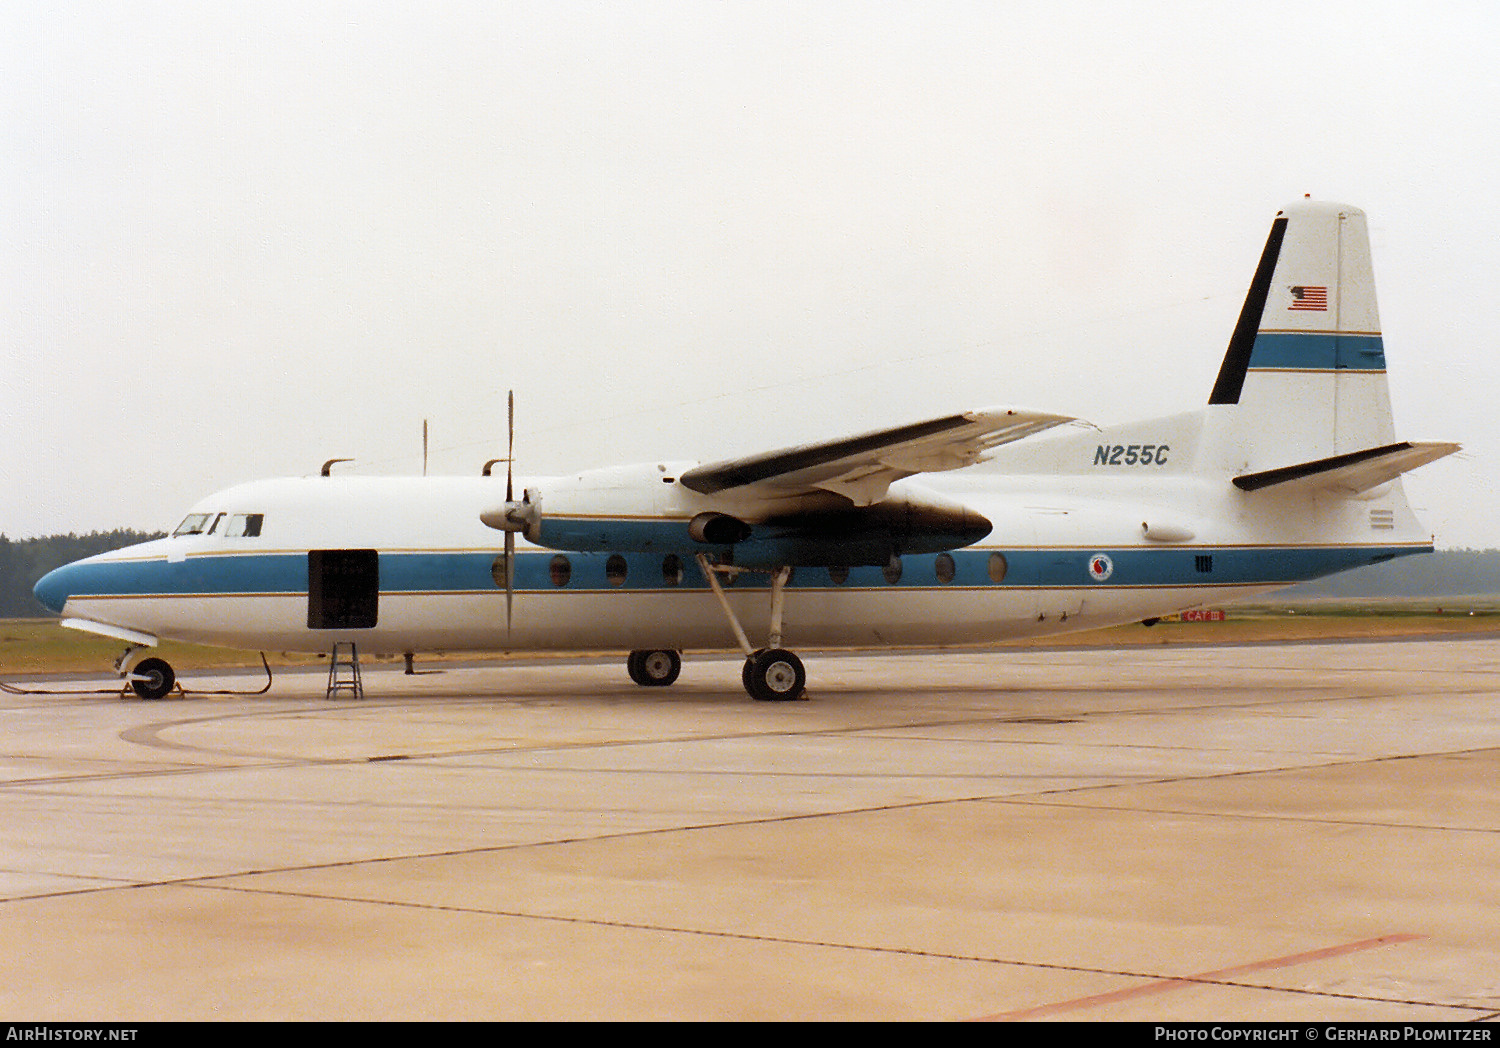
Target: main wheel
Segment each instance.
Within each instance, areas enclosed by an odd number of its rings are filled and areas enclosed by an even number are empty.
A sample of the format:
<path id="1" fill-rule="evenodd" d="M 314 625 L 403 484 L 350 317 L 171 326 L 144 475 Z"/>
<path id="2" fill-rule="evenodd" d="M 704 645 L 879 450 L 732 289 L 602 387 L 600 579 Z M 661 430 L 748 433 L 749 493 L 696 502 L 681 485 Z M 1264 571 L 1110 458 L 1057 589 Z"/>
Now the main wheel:
<path id="1" fill-rule="evenodd" d="M 681 658 L 678 652 L 670 650 L 637 650 L 631 652 L 627 660 L 627 669 L 632 680 L 639 685 L 650 687 L 664 687 L 673 684 L 679 676 L 681 669 Z"/>
<path id="2" fill-rule="evenodd" d="M 790 701 L 801 697 L 805 689 L 806 673 L 801 660 L 792 652 L 782 649 L 762 649 L 751 655 L 746 661 L 742 674 L 742 679 L 748 693 L 758 701 Z"/>
<path id="3" fill-rule="evenodd" d="M 175 683 L 175 674 L 169 663 L 159 658 L 147 658 L 138 663 L 131 672 L 131 687 L 141 699 L 155 700 L 163 698 L 171 691 Z"/>

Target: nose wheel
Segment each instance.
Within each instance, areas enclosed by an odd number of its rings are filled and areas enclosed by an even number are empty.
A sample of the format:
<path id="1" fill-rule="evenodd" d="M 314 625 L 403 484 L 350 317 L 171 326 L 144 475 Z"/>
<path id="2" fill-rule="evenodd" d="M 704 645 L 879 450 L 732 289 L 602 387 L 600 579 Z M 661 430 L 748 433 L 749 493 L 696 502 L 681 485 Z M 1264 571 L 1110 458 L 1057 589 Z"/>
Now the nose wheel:
<path id="1" fill-rule="evenodd" d="M 155 700 L 163 698 L 170 692 L 175 684 L 175 672 L 169 663 L 161 658 L 147 658 L 136 664 L 127 676 L 131 687 L 140 699 Z"/>

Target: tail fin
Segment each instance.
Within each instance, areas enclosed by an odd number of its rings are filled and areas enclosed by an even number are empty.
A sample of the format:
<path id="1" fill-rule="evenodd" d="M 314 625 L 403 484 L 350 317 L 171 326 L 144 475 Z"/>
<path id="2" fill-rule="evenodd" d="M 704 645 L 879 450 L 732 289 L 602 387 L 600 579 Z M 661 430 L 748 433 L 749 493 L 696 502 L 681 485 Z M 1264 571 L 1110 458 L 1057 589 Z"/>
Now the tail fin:
<path id="1" fill-rule="evenodd" d="M 1395 443 L 1365 214 L 1354 207 L 1305 200 L 1277 215 L 1209 401 L 1211 405 L 1235 405 L 1250 470 L 1359 452 Z"/>
<path id="2" fill-rule="evenodd" d="M 1236 487 L 1247 492 L 1271 489 L 1283 494 L 1329 491 L 1345 496 L 1370 492 L 1416 467 L 1459 450 L 1458 444 L 1396 442 L 1365 216 L 1358 208 L 1305 200 L 1277 214 L 1205 411 L 1122 425 L 1070 437 L 1060 434 L 1033 448 L 1029 443 L 1004 454 L 1005 468 L 1014 472 L 1077 472 L 1098 475 L 1101 468 L 1147 462 L 1155 473 L 1228 474 Z"/>

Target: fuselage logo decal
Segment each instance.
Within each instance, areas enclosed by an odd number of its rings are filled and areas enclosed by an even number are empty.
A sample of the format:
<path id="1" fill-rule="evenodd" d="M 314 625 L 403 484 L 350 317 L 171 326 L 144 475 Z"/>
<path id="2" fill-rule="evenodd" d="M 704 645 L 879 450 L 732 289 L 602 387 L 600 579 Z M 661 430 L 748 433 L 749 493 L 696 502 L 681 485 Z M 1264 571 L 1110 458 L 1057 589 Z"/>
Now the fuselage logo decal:
<path id="1" fill-rule="evenodd" d="M 1088 571 L 1093 580 L 1101 582 L 1109 579 L 1113 572 L 1113 563 L 1110 557 L 1104 554 L 1097 554 L 1090 558 L 1088 565 Z"/>

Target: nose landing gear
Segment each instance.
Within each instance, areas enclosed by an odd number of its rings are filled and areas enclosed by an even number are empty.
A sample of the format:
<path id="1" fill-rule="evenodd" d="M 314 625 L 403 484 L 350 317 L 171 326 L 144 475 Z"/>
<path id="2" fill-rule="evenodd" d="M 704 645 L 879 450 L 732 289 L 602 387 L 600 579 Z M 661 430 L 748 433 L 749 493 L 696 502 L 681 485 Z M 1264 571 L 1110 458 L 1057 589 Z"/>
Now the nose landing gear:
<path id="1" fill-rule="evenodd" d="M 157 657 L 149 657 L 136 660 L 141 649 L 131 646 L 121 656 L 114 666 L 138 697 L 149 700 L 161 699 L 171 692 L 176 685 L 175 671 L 167 661 Z"/>

